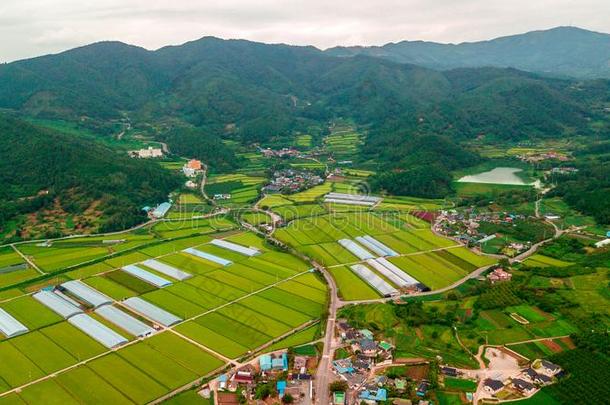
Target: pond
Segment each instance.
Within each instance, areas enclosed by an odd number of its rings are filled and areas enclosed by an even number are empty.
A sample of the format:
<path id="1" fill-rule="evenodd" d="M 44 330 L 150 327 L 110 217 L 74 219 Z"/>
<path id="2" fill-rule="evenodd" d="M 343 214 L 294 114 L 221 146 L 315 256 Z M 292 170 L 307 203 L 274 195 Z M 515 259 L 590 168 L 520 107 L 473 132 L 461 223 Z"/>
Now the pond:
<path id="1" fill-rule="evenodd" d="M 516 174 L 522 171 L 522 169 L 509 167 L 498 167 L 491 170 L 477 174 L 464 176 L 458 180 L 458 182 L 475 183 L 497 184 L 508 185 L 530 185 L 537 186 L 539 185 L 539 181 L 528 183 L 524 181 L 521 177 Z"/>

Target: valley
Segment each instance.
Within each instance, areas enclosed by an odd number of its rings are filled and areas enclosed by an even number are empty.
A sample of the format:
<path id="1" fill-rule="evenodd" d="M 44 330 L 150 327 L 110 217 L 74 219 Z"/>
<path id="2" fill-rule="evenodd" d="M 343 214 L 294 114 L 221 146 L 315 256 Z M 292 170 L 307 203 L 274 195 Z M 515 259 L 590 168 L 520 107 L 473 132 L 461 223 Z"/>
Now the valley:
<path id="1" fill-rule="evenodd" d="M 598 403 L 609 395 L 605 384 L 584 384 L 583 380 L 607 380 L 610 315 L 610 226 L 609 179 L 610 83 L 602 70 L 565 68 L 577 77 L 542 75 L 525 60 L 515 67 L 506 63 L 439 67 L 438 61 L 411 66 L 409 55 L 385 53 L 401 44 L 372 57 L 370 48 L 328 50 L 207 37 L 183 44 L 151 51 L 117 42 L 103 42 L 44 57 L 0 65 L 0 311 L 0 404 L 72 403 L 287 404 L 426 403 L 453 404 L 513 402 L 517 404 Z"/>

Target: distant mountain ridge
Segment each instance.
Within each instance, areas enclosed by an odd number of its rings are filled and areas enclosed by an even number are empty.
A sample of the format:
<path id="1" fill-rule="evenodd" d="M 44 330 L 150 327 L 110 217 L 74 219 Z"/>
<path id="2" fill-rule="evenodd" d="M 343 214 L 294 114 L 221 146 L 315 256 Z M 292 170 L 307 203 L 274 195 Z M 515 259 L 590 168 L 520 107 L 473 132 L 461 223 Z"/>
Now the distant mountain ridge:
<path id="1" fill-rule="evenodd" d="M 509 67 L 541 74 L 579 78 L 610 78 L 610 34 L 594 32 L 574 27 L 558 27 L 548 30 L 532 31 L 527 33 L 496 38 L 491 40 L 456 44 L 446 44 L 422 41 L 403 41 L 380 46 L 364 47 L 360 46 L 350 47 L 333 47 L 324 52 L 330 55 L 345 57 L 360 55 L 365 55 L 387 59 L 400 63 L 408 63 L 443 70 L 470 67 Z"/>
<path id="2" fill-rule="evenodd" d="M 28 116 L 79 121 L 84 117 L 100 120 L 117 119 L 127 112 L 134 122 L 184 124 L 201 128 L 208 133 L 224 136 L 227 128 L 234 128 L 233 133 L 252 142 L 261 142 L 276 136 L 288 136 L 296 131 L 308 131 L 311 124 L 326 121 L 334 116 L 350 117 L 360 124 L 377 126 L 386 121 L 400 121 L 403 130 L 467 137 L 489 132 L 507 139 L 578 132 L 587 133 L 587 120 L 595 119 L 608 85 L 604 82 L 576 86 L 575 81 L 547 78 L 515 69 L 495 68 L 463 68 L 443 71 L 366 55 L 338 57 L 314 48 L 205 37 L 179 46 L 169 46 L 153 51 L 117 42 L 100 42 L 61 53 L 0 65 L 0 108 L 17 111 Z"/>

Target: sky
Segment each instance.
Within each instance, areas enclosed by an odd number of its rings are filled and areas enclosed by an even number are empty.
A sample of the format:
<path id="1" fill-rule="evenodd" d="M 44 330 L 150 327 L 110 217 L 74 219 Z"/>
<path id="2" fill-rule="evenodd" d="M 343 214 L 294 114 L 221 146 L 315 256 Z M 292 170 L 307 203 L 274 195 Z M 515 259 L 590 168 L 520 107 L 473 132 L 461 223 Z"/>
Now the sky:
<path id="1" fill-rule="evenodd" d="M 424 40 L 448 43 L 482 40 L 540 29 L 570 25 L 601 32 L 610 32 L 610 0 L 373 0 L 369 1 L 347 0 L 97 0 L 0 0 L 0 62 L 7 62 L 61 51 L 103 40 L 116 40 L 150 49 L 179 44 L 205 36 L 217 36 L 223 38 L 240 38 L 269 43 L 284 43 L 298 45 L 313 45 L 323 49 L 339 45 L 377 45 L 404 40 Z"/>

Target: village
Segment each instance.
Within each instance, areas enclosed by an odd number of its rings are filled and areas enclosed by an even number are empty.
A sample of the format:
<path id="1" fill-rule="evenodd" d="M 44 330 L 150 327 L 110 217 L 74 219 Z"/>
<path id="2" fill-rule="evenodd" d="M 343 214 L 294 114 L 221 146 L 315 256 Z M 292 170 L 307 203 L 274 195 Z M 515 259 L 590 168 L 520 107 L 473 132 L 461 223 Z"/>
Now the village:
<path id="1" fill-rule="evenodd" d="M 394 358 L 394 345 L 387 341 L 377 338 L 371 330 L 353 328 L 344 318 L 336 321 L 334 360 L 330 364 L 331 370 L 330 395 L 327 403 L 335 405 L 391 403 L 395 405 L 428 405 L 436 403 L 430 393 L 438 388 L 469 387 L 460 391 L 462 403 L 492 403 L 531 397 L 542 387 L 553 383 L 565 373 L 560 367 L 546 360 L 538 359 L 531 361 L 504 346 L 485 346 L 482 353 L 488 366 L 480 369 L 463 369 L 444 364 L 440 356 L 434 361 L 418 358 Z M 308 405 L 327 402 L 316 397 L 314 386 L 315 374 L 319 359 L 313 344 L 275 351 L 257 357 L 228 371 L 198 389 L 199 395 L 221 405 L 275 403 Z"/>
<path id="2" fill-rule="evenodd" d="M 441 210 L 433 226 L 433 230 L 443 235 L 465 244 L 479 251 L 485 251 L 487 243 L 492 242 L 501 245 L 497 252 L 489 252 L 492 253 L 500 253 L 509 257 L 513 257 L 529 249 L 532 245 L 533 241 L 529 241 L 511 240 L 507 237 L 503 241 L 495 240 L 502 236 L 497 233 L 486 233 L 481 228 L 482 223 L 504 226 L 509 226 L 513 224 L 517 221 L 524 221 L 529 218 L 522 214 L 502 212 L 480 211 L 470 208 L 461 211 L 453 210 Z M 550 217 L 550 220 L 558 218 Z"/>
<path id="3" fill-rule="evenodd" d="M 286 194 L 296 193 L 323 183 L 324 179 L 319 175 L 314 172 L 290 169 L 281 170 L 275 171 L 269 184 L 263 187 L 262 191 L 269 194 L 277 193 Z"/>

